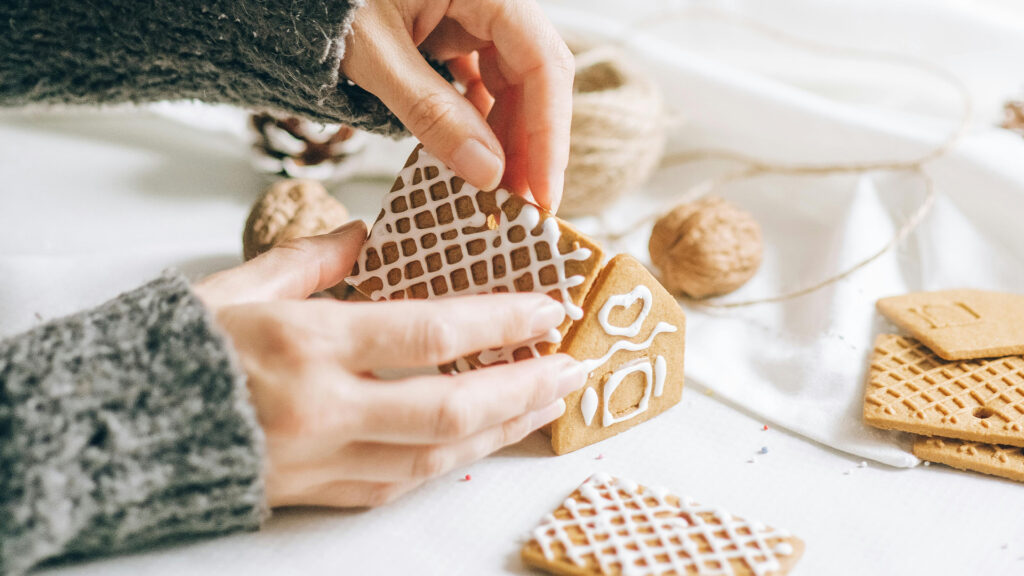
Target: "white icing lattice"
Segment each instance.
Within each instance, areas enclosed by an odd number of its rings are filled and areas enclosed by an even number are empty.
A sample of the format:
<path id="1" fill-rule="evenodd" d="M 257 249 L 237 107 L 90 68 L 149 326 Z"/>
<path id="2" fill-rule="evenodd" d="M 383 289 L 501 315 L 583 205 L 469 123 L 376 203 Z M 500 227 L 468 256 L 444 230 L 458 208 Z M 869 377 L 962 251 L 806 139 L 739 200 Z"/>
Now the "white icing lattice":
<path id="1" fill-rule="evenodd" d="M 383 286 L 367 295 L 374 300 L 408 296 L 407 292 L 422 284 L 421 290 L 429 298 L 488 293 L 499 291 L 520 291 L 515 282 L 526 278 L 533 291 L 558 294 L 568 317 L 574 320 L 582 318 L 583 310 L 573 302 L 570 290 L 586 281 L 583 275 L 566 276 L 566 264 L 571 261 L 584 262 L 592 256 L 591 250 L 581 247 L 562 255 L 557 247 L 562 233 L 555 217 L 543 218 L 536 206 L 524 204 L 514 219 L 506 218 L 504 212 L 491 219 L 477 203 L 477 189 L 465 182 L 456 193 L 450 185 L 455 174 L 442 163 L 421 148 L 416 161 L 403 169 L 399 176 L 403 184 L 385 196 L 382 215 L 374 225 L 358 260 L 359 271 L 347 281 L 357 286 L 373 278 L 379 278 Z M 523 344 L 481 352 L 479 359 L 484 365 L 512 361 L 515 350 L 526 348 L 534 356 L 539 356 L 538 345 L 545 343 L 558 344 L 562 336 L 557 329 Z M 395 261 L 383 263 L 385 246 L 396 243 L 402 249 Z M 469 199 L 472 203 L 472 214 L 460 218 L 455 199 Z M 525 267 L 513 270 L 513 250 L 529 256 Z M 508 191 L 500 189 L 495 192 L 495 204 L 500 207 L 512 196 Z M 486 266 L 486 279 L 479 283 L 473 275 L 470 266 Z M 475 255 L 470 252 L 470 242 L 485 241 L 484 249 Z M 554 283 L 542 284 L 542 270 L 554 271 Z M 454 280 L 456 274 L 461 274 L 467 287 L 458 290 Z M 376 269 L 368 270 L 371 254 L 379 260 Z M 502 262 L 503 276 L 494 272 L 494 261 Z M 435 185 L 443 186 L 444 193 L 434 194 Z M 404 207 L 398 211 L 392 208 L 396 202 Z M 430 245 L 426 245 L 426 236 L 433 236 Z M 525 231 L 511 234 L 519 226 Z"/>
<path id="2" fill-rule="evenodd" d="M 563 504 L 567 519 L 549 513 L 533 532 L 533 537 L 549 562 L 556 559 L 555 543 L 560 545 L 569 561 L 578 566 L 586 566 L 589 558 L 593 558 L 605 574 L 621 573 L 626 576 L 634 576 L 665 573 L 731 576 L 735 574 L 730 560 L 738 560 L 757 576 L 763 576 L 781 568 L 779 557 L 794 554 L 788 532 L 767 527 L 762 524 L 740 520 L 721 509 L 697 504 L 684 497 L 675 504 L 668 501 L 669 491 L 658 488 L 641 488 L 634 482 L 613 478 L 606 474 L 595 474 L 579 488 L 579 499 L 570 496 Z"/>

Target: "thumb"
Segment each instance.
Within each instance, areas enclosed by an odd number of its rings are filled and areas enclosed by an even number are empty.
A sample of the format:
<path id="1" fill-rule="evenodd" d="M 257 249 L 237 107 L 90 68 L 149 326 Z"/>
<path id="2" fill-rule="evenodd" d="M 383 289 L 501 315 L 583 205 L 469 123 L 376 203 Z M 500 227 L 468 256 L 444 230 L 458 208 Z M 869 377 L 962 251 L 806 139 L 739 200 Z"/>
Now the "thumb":
<path id="1" fill-rule="evenodd" d="M 483 190 L 492 190 L 500 184 L 504 170 L 504 156 L 500 142 L 475 106 L 431 67 L 410 40 L 402 38 L 380 42 L 373 50 L 354 50 L 345 57 L 345 73 L 353 81 L 379 98 L 423 144 L 427 151 L 441 160 L 469 183 Z"/>
<path id="2" fill-rule="evenodd" d="M 332 287 L 343 281 L 351 272 L 367 234 L 366 224 L 360 220 L 354 220 L 328 234 L 291 240 L 283 243 L 238 267 L 215 274 L 196 286 L 196 291 L 204 302 L 213 307 L 279 299 L 304 299 L 315 293 Z"/>

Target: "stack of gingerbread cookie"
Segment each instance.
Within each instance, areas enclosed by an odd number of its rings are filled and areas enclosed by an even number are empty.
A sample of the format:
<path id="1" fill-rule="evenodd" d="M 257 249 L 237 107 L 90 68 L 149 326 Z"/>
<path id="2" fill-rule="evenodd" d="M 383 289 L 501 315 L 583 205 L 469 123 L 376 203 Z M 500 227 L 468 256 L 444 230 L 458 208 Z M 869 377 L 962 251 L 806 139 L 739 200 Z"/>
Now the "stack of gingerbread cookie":
<path id="1" fill-rule="evenodd" d="M 972 290 L 952 290 L 912 294 L 879 300 L 879 311 L 912 336 L 885 334 L 878 336 L 872 355 L 864 402 L 864 422 L 878 428 L 900 430 L 921 435 L 914 444 L 914 454 L 923 459 L 1024 482 L 1024 355 L 1024 296 Z"/>
<path id="2" fill-rule="evenodd" d="M 348 282 L 369 299 L 437 298 L 495 292 L 533 291 L 547 294 L 563 304 L 567 316 L 561 327 L 534 340 L 503 349 L 483 350 L 459 362 L 457 369 L 472 369 L 564 351 L 586 365 L 590 374 L 586 387 L 566 397 L 567 412 L 551 426 L 553 450 L 560 455 L 614 435 L 663 412 L 680 401 L 683 384 L 685 316 L 677 302 L 637 260 L 621 254 L 604 265 L 601 247 L 567 223 L 503 189 L 486 191 L 474 188 L 420 146 L 414 150 L 385 200 Z"/>

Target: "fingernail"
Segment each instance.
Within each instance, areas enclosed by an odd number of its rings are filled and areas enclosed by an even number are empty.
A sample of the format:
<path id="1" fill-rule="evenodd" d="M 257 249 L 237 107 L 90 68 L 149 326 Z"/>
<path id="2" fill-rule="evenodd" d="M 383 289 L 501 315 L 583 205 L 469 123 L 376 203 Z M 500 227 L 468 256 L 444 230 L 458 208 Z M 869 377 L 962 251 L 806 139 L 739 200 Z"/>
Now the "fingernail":
<path id="1" fill-rule="evenodd" d="M 565 310 L 562 304 L 550 298 L 545 297 L 545 302 L 533 311 L 530 321 L 530 328 L 532 336 L 542 334 L 560 325 L 563 321 L 565 317 Z"/>
<path id="2" fill-rule="evenodd" d="M 556 393 L 557 396 L 562 397 L 583 387 L 587 380 L 588 375 L 584 369 L 583 365 L 570 357 L 566 357 L 567 359 L 558 376 L 558 383 Z"/>
<path id="3" fill-rule="evenodd" d="M 563 415 L 566 409 L 566 405 L 563 399 L 559 399 L 545 407 L 532 413 L 531 420 L 531 428 L 536 429 L 555 420 Z"/>
<path id="4" fill-rule="evenodd" d="M 502 173 L 502 160 L 482 143 L 475 139 L 468 139 L 459 146 L 452 157 L 453 169 L 469 182 L 483 190 L 492 190 L 500 184 Z"/>
<path id="5" fill-rule="evenodd" d="M 365 236 L 366 227 L 365 222 L 359 219 L 355 219 L 342 225 L 331 231 L 329 234 L 339 234 L 348 233 L 357 229 L 362 229 L 364 236 Z"/>
<path id="6" fill-rule="evenodd" d="M 551 201 L 551 204 L 549 209 L 552 214 L 556 214 L 560 206 L 564 190 L 564 180 L 565 176 L 563 171 L 555 171 L 549 178 L 549 185 L 548 190 Z"/>

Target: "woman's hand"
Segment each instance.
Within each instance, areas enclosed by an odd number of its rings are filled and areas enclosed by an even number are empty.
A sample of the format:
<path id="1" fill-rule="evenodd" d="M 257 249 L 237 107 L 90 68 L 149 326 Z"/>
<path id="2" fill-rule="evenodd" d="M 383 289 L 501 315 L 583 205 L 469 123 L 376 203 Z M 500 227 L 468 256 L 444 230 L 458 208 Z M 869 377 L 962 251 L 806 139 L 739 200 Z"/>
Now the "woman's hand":
<path id="1" fill-rule="evenodd" d="M 540 294 L 500 294 L 427 301 L 347 303 L 329 299 L 305 299 L 311 294 L 338 284 L 347 275 L 366 236 L 366 226 L 356 221 L 331 234 L 288 242 L 241 266 L 210 276 L 195 288 L 232 341 L 248 378 L 251 398 L 267 440 L 267 490 L 269 505 L 376 506 L 390 501 L 426 480 L 474 461 L 518 440 L 564 413 L 563 396 L 583 386 L 586 377 L 579 364 L 567 356 L 557 355 L 450 376 L 432 375 L 386 380 L 374 378 L 372 370 L 433 366 L 481 349 L 523 341 L 560 325 L 564 314 L 561 304 Z"/>
<path id="2" fill-rule="evenodd" d="M 382 100 L 429 150 L 473 185 L 484 190 L 499 186 L 504 172 L 504 185 L 523 195 L 528 189 L 537 203 L 555 213 L 561 199 L 564 175 L 568 160 L 574 71 L 573 56 L 534 0 L 372 0 L 357 12 L 342 64 L 343 75 Z M 419 53 L 421 49 L 435 59 L 447 62 L 454 76 L 467 89 L 464 97 L 430 67 Z"/>

